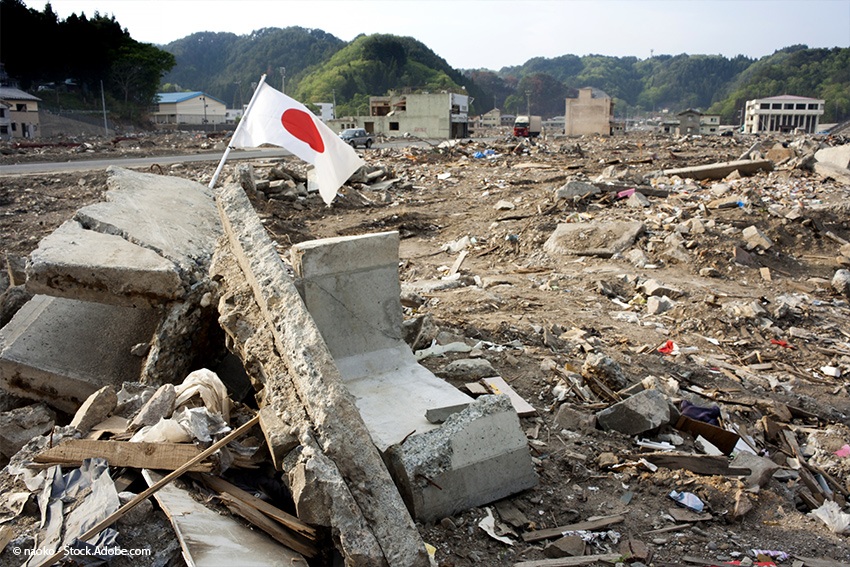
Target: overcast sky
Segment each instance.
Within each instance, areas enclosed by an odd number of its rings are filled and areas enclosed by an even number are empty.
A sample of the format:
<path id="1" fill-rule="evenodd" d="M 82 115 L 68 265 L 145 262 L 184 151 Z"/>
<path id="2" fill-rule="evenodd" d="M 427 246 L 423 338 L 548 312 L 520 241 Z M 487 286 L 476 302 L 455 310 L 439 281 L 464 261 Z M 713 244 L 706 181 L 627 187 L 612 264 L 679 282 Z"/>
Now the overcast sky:
<path id="1" fill-rule="evenodd" d="M 850 47 L 850 0 L 389 0 L 52 0 L 51 5 L 62 20 L 74 13 L 113 15 L 135 40 L 163 45 L 196 32 L 207 31 L 247 34 L 259 28 L 297 26 L 320 29 L 348 42 L 359 34 L 388 33 L 417 38 L 455 68 L 486 68 L 494 70 L 523 63 L 534 56 L 553 57 L 566 54 L 585 55 L 635 56 L 642 59 L 661 54 L 718 54 L 731 57 L 741 54 L 757 59 L 789 45 L 804 44 L 813 47 Z M 27 6 L 42 11 L 47 0 L 25 0 Z"/>

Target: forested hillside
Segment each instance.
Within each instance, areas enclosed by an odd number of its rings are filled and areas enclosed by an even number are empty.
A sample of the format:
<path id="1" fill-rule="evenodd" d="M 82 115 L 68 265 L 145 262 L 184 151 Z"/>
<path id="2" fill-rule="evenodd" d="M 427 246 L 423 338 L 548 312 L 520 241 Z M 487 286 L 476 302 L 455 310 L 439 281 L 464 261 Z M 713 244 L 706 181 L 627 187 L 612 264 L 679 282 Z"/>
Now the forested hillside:
<path id="1" fill-rule="evenodd" d="M 227 33 L 198 32 L 169 44 L 163 48 L 173 54 L 178 63 L 164 78 L 163 91 L 201 90 L 219 98 L 231 107 L 238 107 L 249 100 L 255 84 L 262 74 L 267 74 L 267 82 L 279 89 L 292 90 L 281 83 L 293 85 L 306 68 L 325 62 L 347 44 L 343 41 L 320 30 L 295 27 L 281 28 L 265 28 L 243 36 Z"/>

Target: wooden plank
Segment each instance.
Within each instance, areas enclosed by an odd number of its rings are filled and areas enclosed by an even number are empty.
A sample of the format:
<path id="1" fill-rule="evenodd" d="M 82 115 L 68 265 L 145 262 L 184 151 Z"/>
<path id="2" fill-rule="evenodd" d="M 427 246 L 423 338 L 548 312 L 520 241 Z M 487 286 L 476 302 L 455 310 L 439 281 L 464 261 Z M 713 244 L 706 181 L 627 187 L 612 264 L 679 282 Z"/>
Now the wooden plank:
<path id="1" fill-rule="evenodd" d="M 513 567 L 568 567 L 585 565 L 589 565 L 598 562 L 604 562 L 614 564 L 621 558 L 621 554 L 603 554 L 599 555 L 592 555 L 576 557 L 568 557 L 542 560 L 526 561 L 515 563 Z"/>
<path id="2" fill-rule="evenodd" d="M 233 518 L 208 508 L 194 498 L 188 491 L 172 486 L 163 486 L 155 495 L 157 501 L 170 520 L 180 543 L 186 563 L 191 567 L 219 567 L 223 565 L 238 565 L 242 567 L 259 567 L 263 566 L 286 567 L 300 561 L 306 565 L 304 558 L 297 553 L 275 542 L 262 533 L 252 530 Z M 154 486 L 164 478 L 152 471 L 145 469 L 142 473 L 149 485 Z"/>
<path id="3" fill-rule="evenodd" d="M 523 540 L 527 542 L 531 542 L 563 536 L 565 532 L 581 530 L 586 530 L 590 531 L 600 529 L 625 521 L 625 515 L 612 515 L 582 522 L 553 528 L 528 532 L 522 535 Z"/>
<path id="4" fill-rule="evenodd" d="M 698 474 L 711 475 L 738 476 L 748 476 L 751 472 L 749 468 L 734 468 L 729 466 L 728 458 L 721 456 L 662 453 L 650 453 L 652 454 L 637 455 L 658 466 L 673 469 L 684 469 Z"/>
<path id="5" fill-rule="evenodd" d="M 483 378 L 481 382 L 485 384 L 494 394 L 505 394 L 509 397 L 512 404 L 519 416 L 528 416 L 536 414 L 536 409 L 529 403 L 512 389 L 503 378 L 499 377 Z"/>
<path id="6" fill-rule="evenodd" d="M 695 438 L 700 435 L 715 446 L 726 455 L 730 455 L 734 449 L 740 437 L 735 433 L 707 423 L 690 418 L 686 416 L 682 415 L 676 424 L 675 429 L 689 433 Z"/>
<path id="7" fill-rule="evenodd" d="M 662 528 L 643 532 L 644 535 L 654 535 L 672 532 L 675 531 L 681 531 L 689 529 L 692 527 L 690 524 L 679 524 L 677 525 L 669 526 Z"/>
<path id="8" fill-rule="evenodd" d="M 14 530 L 9 526 L 0 526 L 0 553 L 2 553 L 5 548 L 15 537 Z"/>
<path id="9" fill-rule="evenodd" d="M 188 461 L 200 454 L 201 450 L 192 444 L 130 442 L 120 441 L 105 441 L 89 439 L 68 439 L 60 444 L 36 455 L 33 460 L 39 463 L 79 466 L 84 459 L 96 457 L 103 458 L 113 467 L 147 468 L 172 471 L 179 468 Z M 191 467 L 189 471 L 206 472 L 212 470 L 211 463 L 198 463 Z"/>
<path id="10" fill-rule="evenodd" d="M 207 458 L 232 441 L 243 435 L 259 422 L 259 413 L 250 420 L 191 459 L 182 466 L 167 475 L 159 481 L 127 502 L 123 506 L 78 537 L 79 541 L 87 541 L 111 525 L 140 503 L 183 474 L 196 464 Z M 65 550 L 61 549 L 41 563 L 39 567 L 48 567 L 54 564 L 65 556 Z"/>
<path id="11" fill-rule="evenodd" d="M 712 520 L 713 516 L 709 513 L 698 513 L 687 509 L 676 507 L 671 507 L 667 511 L 676 522 L 695 522 Z"/>
<path id="12" fill-rule="evenodd" d="M 294 534 L 281 525 L 251 506 L 223 491 L 218 498 L 227 506 L 230 511 L 242 517 L 249 522 L 266 533 L 274 539 L 288 548 L 309 558 L 313 558 L 318 554 L 318 550 L 312 543 L 302 536 Z"/>
<path id="13" fill-rule="evenodd" d="M 850 563 L 842 562 L 831 559 L 811 558 L 802 556 L 794 555 L 794 558 L 804 562 L 805 567 L 850 567 Z"/>
<path id="14" fill-rule="evenodd" d="M 296 517 L 245 491 L 222 478 L 212 475 L 198 475 L 204 484 L 219 493 L 226 492 L 231 496 L 256 509 L 262 513 L 310 539 L 316 540 L 316 530 Z"/>

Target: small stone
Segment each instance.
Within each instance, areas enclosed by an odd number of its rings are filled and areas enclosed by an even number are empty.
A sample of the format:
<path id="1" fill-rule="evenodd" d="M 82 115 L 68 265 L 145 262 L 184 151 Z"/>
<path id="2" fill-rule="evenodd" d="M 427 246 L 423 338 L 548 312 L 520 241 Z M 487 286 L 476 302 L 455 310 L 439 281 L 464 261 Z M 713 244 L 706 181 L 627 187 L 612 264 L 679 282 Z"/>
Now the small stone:
<path id="1" fill-rule="evenodd" d="M 676 305 L 671 299 L 666 296 L 659 297 L 651 296 L 647 300 L 646 309 L 648 315 L 658 315 L 666 312 L 672 309 Z"/>
<path id="2" fill-rule="evenodd" d="M 831 283 L 835 291 L 847 297 L 850 297 L 850 270 L 844 269 L 840 269 L 835 273 Z"/>
<path id="3" fill-rule="evenodd" d="M 773 245 L 772 241 L 762 232 L 756 226 L 750 226 L 743 230 L 743 236 L 747 243 L 747 249 L 751 250 L 756 248 L 760 248 L 766 250 L 770 249 Z"/>
<path id="4" fill-rule="evenodd" d="M 105 420 L 116 407 L 118 402 L 117 395 L 115 389 L 112 385 L 107 385 L 93 393 L 88 397 L 76 413 L 70 424 L 83 434 L 87 434 L 91 428 Z"/>

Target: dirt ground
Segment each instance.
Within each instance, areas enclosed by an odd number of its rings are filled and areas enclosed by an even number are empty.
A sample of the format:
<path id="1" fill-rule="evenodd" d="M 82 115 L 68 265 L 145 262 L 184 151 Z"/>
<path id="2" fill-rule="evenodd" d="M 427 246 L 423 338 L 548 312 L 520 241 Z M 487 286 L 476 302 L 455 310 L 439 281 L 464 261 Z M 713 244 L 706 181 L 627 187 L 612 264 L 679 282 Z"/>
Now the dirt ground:
<path id="1" fill-rule="evenodd" d="M 506 514 L 505 501 L 493 513 L 512 546 L 492 538 L 477 525 L 488 514 L 485 506 L 419 528 L 442 567 L 497 566 L 544 558 L 544 541 L 524 542 L 522 534 L 621 513 L 625 520 L 606 529 L 616 532 L 587 544 L 585 553 L 624 553 L 630 548 L 647 565 L 705 565 L 758 559 L 753 550 L 783 551 L 791 556 L 850 562 L 850 543 L 808 513 L 806 486 L 789 457 L 763 428 L 771 420 L 792 429 L 806 459 L 834 477 L 837 501 L 850 490 L 850 463 L 833 453 L 850 440 L 847 376 L 850 372 L 850 306 L 829 284 L 836 270 L 842 267 L 841 240 L 850 240 L 850 187 L 815 175 L 794 159 L 776 160 L 775 170 L 723 182 L 648 176 L 651 172 L 738 159 L 757 139 L 750 137 L 669 138 L 642 133 L 611 138 L 549 139 L 530 144 L 503 137 L 426 147 L 373 149 L 361 152 L 368 165 L 386 173 L 367 184 L 348 184 L 329 208 L 315 195 L 292 200 L 257 194 L 253 203 L 284 256 L 292 243 L 325 237 L 398 229 L 406 319 L 428 321 L 417 348 L 460 338 L 476 349 L 538 414 L 523 419 L 540 485 L 506 500 L 520 513 Z M 782 465 L 782 474 L 753 491 L 736 476 L 697 474 L 680 468 L 649 470 L 637 463 L 643 451 L 636 438 L 591 427 L 570 429 L 554 420 L 563 402 L 585 416 L 611 404 L 602 394 L 570 387 L 570 376 L 580 382 L 588 356 L 611 358 L 617 371 L 601 376 L 611 391 L 651 376 L 679 383 L 674 396 L 702 406 L 720 405 L 726 424 L 736 424 L 759 453 Z M 12 176 L 0 173 L 0 249 L 11 259 L 27 256 L 41 239 L 84 205 L 100 200 L 106 188 L 105 170 L 82 173 Z M 86 145 L 4 150 L 0 164 L 175 153 L 211 148 L 217 141 L 175 134 L 120 142 L 89 140 Z M 549 254 L 543 246 L 560 223 L 616 221 L 640 220 L 646 228 L 629 249 L 610 257 Z M 711 516 L 673 530 L 671 490 L 696 493 Z M 671 289 L 672 309 L 652 315 L 640 284 L 651 278 Z M 152 169 L 209 183 L 215 162 Z M 599 193 L 556 200 L 556 190 L 576 179 L 608 188 Z M 645 438 L 670 440 L 684 453 L 696 452 L 692 436 L 666 426 Z M 471 379 L 446 373 L 447 363 L 469 354 L 426 358 L 422 363 L 460 388 Z M 735 258 L 735 247 L 747 248 L 743 230 L 754 225 L 773 242 L 769 249 L 756 248 Z M 632 188 L 645 189 L 648 206 L 633 206 L 617 193 Z M 794 149 L 795 138 L 759 139 L 764 155 L 777 144 Z M 253 163 L 259 179 L 270 174 L 279 161 Z M 737 206 L 716 209 L 712 202 L 738 195 Z M 679 353 L 666 356 L 657 349 L 671 340 Z M 847 140 L 816 139 L 809 144 L 842 144 Z M 297 161 L 283 160 L 286 168 L 304 170 Z"/>

